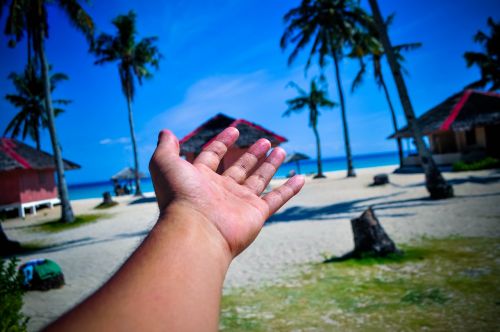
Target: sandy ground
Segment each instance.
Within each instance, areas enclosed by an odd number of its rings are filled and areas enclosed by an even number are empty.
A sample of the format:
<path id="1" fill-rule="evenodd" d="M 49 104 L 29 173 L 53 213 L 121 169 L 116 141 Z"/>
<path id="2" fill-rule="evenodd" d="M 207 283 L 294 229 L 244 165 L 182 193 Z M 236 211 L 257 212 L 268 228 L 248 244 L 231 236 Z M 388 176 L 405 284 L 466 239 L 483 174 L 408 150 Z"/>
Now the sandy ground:
<path id="1" fill-rule="evenodd" d="M 444 176 L 454 184 L 456 196 L 453 200 L 429 201 L 423 182 L 423 174 L 390 174 L 391 184 L 380 187 L 370 187 L 373 175 L 379 173 L 391 173 L 396 167 L 379 167 L 368 169 L 360 169 L 356 178 L 345 178 L 345 172 L 331 172 L 325 180 L 308 180 L 302 192 L 279 211 L 264 228 L 253 245 L 233 261 L 225 283 L 225 292 L 234 287 L 256 286 L 266 283 L 280 282 L 285 277 L 300 271 L 302 262 L 321 262 L 325 255 L 339 255 L 348 251 L 353 247 L 350 219 L 358 215 L 369 206 L 373 206 L 384 228 L 396 242 L 408 242 L 424 236 L 444 237 L 451 235 L 476 236 L 500 236 L 500 174 L 499 170 L 459 173 L 448 173 Z M 29 330 L 37 330 L 83 299 L 104 283 L 138 245 L 153 225 L 158 213 L 154 199 L 150 193 L 147 198 L 135 203 L 133 197 L 119 198 L 120 205 L 104 212 L 110 217 L 84 227 L 55 234 L 38 233 L 28 226 L 58 217 L 58 208 L 40 211 L 36 217 L 30 216 L 25 220 L 12 220 L 4 222 L 4 229 L 10 238 L 23 242 L 32 242 L 59 245 L 50 249 L 21 257 L 22 261 L 42 257 L 51 259 L 60 264 L 64 272 L 67 284 L 61 289 L 44 292 L 28 292 L 25 297 L 24 312 L 30 317 Z M 98 204 L 99 199 L 73 201 L 75 213 L 95 213 L 94 206 Z M 271 185 L 276 186 L 281 182 L 276 180 Z"/>

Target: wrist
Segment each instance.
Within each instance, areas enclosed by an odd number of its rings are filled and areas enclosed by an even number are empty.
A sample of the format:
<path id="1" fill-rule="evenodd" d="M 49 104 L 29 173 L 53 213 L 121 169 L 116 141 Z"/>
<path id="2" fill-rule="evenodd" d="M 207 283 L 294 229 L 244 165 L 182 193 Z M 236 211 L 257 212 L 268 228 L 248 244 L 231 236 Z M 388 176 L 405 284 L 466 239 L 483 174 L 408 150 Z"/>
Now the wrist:
<path id="1" fill-rule="evenodd" d="M 169 238 L 173 236 L 182 242 L 185 246 L 202 252 L 219 265 L 225 274 L 232 260 L 232 254 L 229 245 L 217 228 L 206 216 L 199 211 L 188 204 L 181 201 L 173 201 L 164 209 L 160 213 L 159 219 L 155 229 L 158 228 L 161 232 L 166 231 L 170 233 Z"/>

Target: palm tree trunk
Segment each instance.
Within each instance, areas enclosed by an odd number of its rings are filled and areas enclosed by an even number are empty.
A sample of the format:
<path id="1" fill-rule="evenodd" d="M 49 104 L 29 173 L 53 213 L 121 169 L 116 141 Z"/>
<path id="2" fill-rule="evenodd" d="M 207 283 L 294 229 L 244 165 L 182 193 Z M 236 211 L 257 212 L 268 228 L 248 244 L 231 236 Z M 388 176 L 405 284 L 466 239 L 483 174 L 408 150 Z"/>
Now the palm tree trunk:
<path id="1" fill-rule="evenodd" d="M 322 159 L 321 154 L 320 139 L 318 131 L 316 127 L 317 126 L 312 126 L 313 131 L 315 136 L 316 141 L 317 153 L 317 175 L 313 177 L 316 178 L 325 178 L 325 177 L 322 170 Z"/>
<path id="2" fill-rule="evenodd" d="M 347 123 L 345 105 L 343 90 L 342 88 L 340 75 L 339 68 L 338 58 L 337 54 L 333 51 L 333 56 L 335 67 L 335 71 L 337 83 L 338 92 L 340 101 L 343 129 L 346 154 L 347 164 L 347 177 L 355 177 L 356 175 L 353 167 L 351 150 Z"/>
<path id="3" fill-rule="evenodd" d="M 75 219 L 69 199 L 63 164 L 59 142 L 56 133 L 54 111 L 52 105 L 51 90 L 49 74 L 49 68 L 44 49 L 44 34 L 43 30 L 40 30 L 38 38 L 38 52 L 42 73 L 42 77 L 44 84 L 44 96 L 45 108 L 47 113 L 48 127 L 51 139 L 57 176 L 57 181 L 61 206 L 61 221 L 67 223 L 72 223 Z"/>
<path id="4" fill-rule="evenodd" d="M 39 151 L 41 151 L 40 134 L 38 130 L 36 130 L 35 133 L 35 137 L 36 149 Z"/>
<path id="5" fill-rule="evenodd" d="M 416 120 L 413 109 L 404 80 L 394 54 L 378 5 L 377 0 L 369 0 L 369 2 L 375 22 L 379 31 L 380 38 L 384 49 L 393 75 L 408 124 L 412 131 L 415 140 L 421 163 L 426 175 L 426 187 L 432 199 L 439 199 L 453 197 L 453 187 L 446 182 L 436 165 L 431 154 L 422 138 L 422 134 Z"/>
<path id="6" fill-rule="evenodd" d="M 389 107 L 391 114 L 394 130 L 396 133 L 398 130 L 398 126 L 394 108 L 383 76 L 381 74 L 379 79 L 384 91 Z M 403 167 L 403 160 L 404 156 L 403 155 L 402 142 L 400 137 L 397 137 L 396 141 L 397 141 L 398 152 L 399 158 L 400 168 Z"/>
<path id="7" fill-rule="evenodd" d="M 139 168 L 136 139 L 135 134 L 133 119 L 133 115 L 131 102 L 131 98 L 127 96 L 128 116 L 129 120 L 130 132 L 133 150 L 134 159 L 135 177 L 135 183 L 136 187 L 135 196 L 142 196 L 142 193 L 140 185 Z"/>

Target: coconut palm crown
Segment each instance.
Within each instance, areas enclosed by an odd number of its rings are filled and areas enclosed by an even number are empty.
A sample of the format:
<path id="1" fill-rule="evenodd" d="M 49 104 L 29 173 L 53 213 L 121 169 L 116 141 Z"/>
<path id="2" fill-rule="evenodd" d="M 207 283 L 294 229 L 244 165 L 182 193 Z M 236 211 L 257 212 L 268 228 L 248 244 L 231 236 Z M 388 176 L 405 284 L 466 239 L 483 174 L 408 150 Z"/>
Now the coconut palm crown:
<path id="1" fill-rule="evenodd" d="M 500 22 L 495 22 L 491 17 L 487 19 L 487 23 L 491 31 L 489 36 L 485 33 L 479 30 L 474 37 L 474 41 L 482 45 L 483 52 L 466 52 L 464 55 L 468 67 L 476 66 L 480 68 L 481 77 L 480 79 L 468 85 L 466 88 L 485 88 L 490 84 L 489 91 L 500 90 Z"/>

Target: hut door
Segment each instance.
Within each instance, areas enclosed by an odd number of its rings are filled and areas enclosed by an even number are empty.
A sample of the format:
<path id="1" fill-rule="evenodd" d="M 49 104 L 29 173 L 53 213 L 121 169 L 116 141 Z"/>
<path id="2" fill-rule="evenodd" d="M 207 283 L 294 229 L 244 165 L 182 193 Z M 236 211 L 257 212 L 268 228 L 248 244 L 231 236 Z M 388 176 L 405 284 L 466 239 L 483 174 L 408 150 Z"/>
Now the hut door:
<path id="1" fill-rule="evenodd" d="M 486 146 L 488 155 L 493 156 L 500 157 L 500 125 L 496 125 L 494 126 L 487 126 L 485 127 L 486 135 Z"/>

